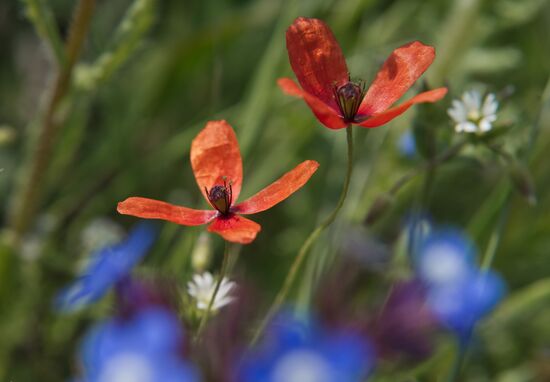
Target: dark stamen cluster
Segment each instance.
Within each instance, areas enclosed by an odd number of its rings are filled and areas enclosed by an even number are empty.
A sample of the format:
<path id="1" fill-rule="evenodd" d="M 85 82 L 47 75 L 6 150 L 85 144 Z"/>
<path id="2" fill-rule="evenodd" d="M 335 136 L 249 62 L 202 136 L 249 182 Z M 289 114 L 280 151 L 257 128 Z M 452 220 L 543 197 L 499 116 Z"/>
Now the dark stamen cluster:
<path id="1" fill-rule="evenodd" d="M 224 215 L 228 215 L 232 202 L 232 187 L 230 182 L 228 186 L 224 180 L 224 185 L 216 185 L 209 190 L 205 186 L 205 190 L 209 201 L 214 208 Z"/>
<path id="2" fill-rule="evenodd" d="M 346 122 L 353 122 L 366 92 L 365 84 L 361 81 L 357 83 L 349 81 L 343 85 L 334 87 L 334 96 L 340 110 L 342 116 Z"/>

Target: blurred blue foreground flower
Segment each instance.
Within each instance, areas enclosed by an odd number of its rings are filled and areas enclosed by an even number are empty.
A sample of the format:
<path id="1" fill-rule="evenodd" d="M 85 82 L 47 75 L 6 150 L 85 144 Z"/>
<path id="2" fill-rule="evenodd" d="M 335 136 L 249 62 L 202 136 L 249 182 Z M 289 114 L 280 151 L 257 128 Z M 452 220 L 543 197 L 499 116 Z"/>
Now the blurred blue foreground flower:
<path id="1" fill-rule="evenodd" d="M 348 382 L 363 381 L 373 367 L 374 361 L 374 353 L 369 343 L 361 337 L 349 332 L 335 332 L 322 329 L 311 323 L 304 324 L 286 317 L 280 317 L 272 324 L 263 344 L 245 357 L 238 374 L 236 381 L 243 382 Z"/>
<path id="2" fill-rule="evenodd" d="M 409 159 L 413 158 L 416 154 L 416 141 L 414 136 L 411 130 L 407 130 L 400 136 L 397 145 L 400 154 L 404 157 Z"/>
<path id="3" fill-rule="evenodd" d="M 58 311 L 69 312 L 74 311 L 103 297 L 110 288 L 127 277 L 133 268 L 145 255 L 153 243 L 157 233 L 151 224 L 141 223 L 132 230 L 124 241 L 115 245 L 106 247 L 93 254 L 89 263 L 78 278 L 69 286 L 62 290 L 55 298 L 54 306 Z"/>
<path id="4" fill-rule="evenodd" d="M 183 358 L 184 336 L 181 326 L 176 316 L 167 310 L 158 308 L 142 310 L 129 319 L 116 318 L 99 324 L 87 335 L 82 346 L 82 362 L 84 374 L 82 382 L 194 382 L 199 381 L 198 375 L 194 367 Z"/>
<path id="5" fill-rule="evenodd" d="M 474 246 L 463 234 L 455 230 L 435 230 L 421 244 L 418 251 L 415 255 L 417 273 L 428 289 L 428 302 L 432 310 L 442 324 L 457 334 L 461 341 L 468 341 L 475 325 L 479 320 L 492 311 L 505 295 L 506 289 L 504 280 L 495 272 L 491 270 L 480 270 L 476 264 L 476 255 Z"/>
<path id="6" fill-rule="evenodd" d="M 504 282 L 498 274 L 492 271 L 478 271 L 466 275 L 464 279 L 454 283 L 430 290 L 429 298 L 429 302 L 434 312 L 445 325 L 456 333 L 461 340 L 468 340 L 476 322 L 492 311 L 501 300 L 505 293 L 505 286 Z"/>

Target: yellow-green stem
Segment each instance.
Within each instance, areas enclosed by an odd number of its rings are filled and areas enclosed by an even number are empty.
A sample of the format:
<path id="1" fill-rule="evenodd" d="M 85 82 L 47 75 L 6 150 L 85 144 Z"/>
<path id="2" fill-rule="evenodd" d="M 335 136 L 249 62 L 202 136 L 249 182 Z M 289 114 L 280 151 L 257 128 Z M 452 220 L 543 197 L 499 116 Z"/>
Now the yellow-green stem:
<path id="1" fill-rule="evenodd" d="M 225 241 L 224 255 L 223 256 L 222 264 L 216 285 L 211 298 L 207 307 L 201 319 L 195 338 L 196 341 L 199 340 L 202 333 L 208 321 L 212 308 L 221 285 L 228 267 L 229 261 L 229 242 Z"/>
<path id="2" fill-rule="evenodd" d="M 344 203 L 347 195 L 351 178 L 353 167 L 353 134 L 351 124 L 346 128 L 347 146 L 347 169 L 343 187 L 337 204 L 332 213 L 319 224 L 309 235 L 301 247 L 290 269 L 284 282 L 273 303 L 254 334 L 251 345 L 254 345 L 260 337 L 268 324 L 279 309 L 286 299 L 296 278 L 297 274 L 307 255 L 309 250 L 323 231 L 333 223 Z"/>
<path id="3" fill-rule="evenodd" d="M 25 232 L 34 214 L 40 198 L 42 181 L 52 155 L 55 139 L 60 123 L 58 119 L 58 112 L 59 106 L 69 90 L 73 68 L 81 52 L 95 6 L 95 0 L 80 0 L 76 7 L 65 47 L 66 58 L 63 66 L 59 69 L 41 124 L 38 139 L 29 159 L 22 171 L 28 171 L 20 187 L 16 189 L 14 210 L 12 217 L 11 226 L 14 232 L 16 244 Z"/>

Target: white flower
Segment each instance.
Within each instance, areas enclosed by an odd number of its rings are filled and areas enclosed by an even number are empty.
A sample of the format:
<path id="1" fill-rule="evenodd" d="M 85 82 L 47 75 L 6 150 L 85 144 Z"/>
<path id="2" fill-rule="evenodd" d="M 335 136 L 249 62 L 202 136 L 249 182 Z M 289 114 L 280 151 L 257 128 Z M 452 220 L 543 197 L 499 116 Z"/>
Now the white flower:
<path id="1" fill-rule="evenodd" d="M 453 100 L 452 107 L 447 110 L 448 114 L 456 124 L 455 131 L 459 133 L 463 132 L 470 133 L 484 133 L 492 129 L 492 123 L 497 120 L 496 112 L 498 108 L 498 102 L 496 99 L 495 94 L 491 93 L 487 94 L 482 105 L 482 98 L 480 92 L 475 90 L 465 92 L 462 96 L 462 100 Z"/>
<path id="2" fill-rule="evenodd" d="M 188 282 L 187 286 L 189 295 L 193 297 L 196 301 L 197 307 L 200 310 L 205 310 L 207 309 L 214 292 L 217 280 L 216 281 L 210 272 L 205 272 L 201 274 L 195 274 L 192 281 Z M 225 277 L 224 277 L 217 293 L 215 300 L 212 305 L 212 310 L 215 311 L 224 306 L 232 302 L 235 299 L 229 294 L 236 284 L 235 282 L 230 281 Z"/>

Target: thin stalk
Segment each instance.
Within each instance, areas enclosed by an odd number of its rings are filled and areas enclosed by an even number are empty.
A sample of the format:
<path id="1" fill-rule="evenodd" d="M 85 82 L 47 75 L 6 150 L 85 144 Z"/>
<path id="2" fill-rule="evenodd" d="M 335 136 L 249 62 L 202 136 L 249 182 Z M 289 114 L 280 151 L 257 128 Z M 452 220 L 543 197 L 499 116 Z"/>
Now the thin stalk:
<path id="1" fill-rule="evenodd" d="M 449 382 L 453 382 L 457 381 L 458 377 L 459 377 L 463 362 L 464 358 L 464 352 L 461 350 L 459 350 L 456 355 L 453 364 L 452 368 L 447 380 Z"/>
<path id="2" fill-rule="evenodd" d="M 25 11 L 28 18 L 34 25 L 38 34 L 48 42 L 55 58 L 56 62 L 59 67 L 64 67 L 66 58 L 63 43 L 58 31 L 53 14 L 46 1 L 42 0 L 24 0 L 22 1 L 26 6 Z"/>
<path id="3" fill-rule="evenodd" d="M 394 197 L 407 183 L 417 176 L 421 174 L 426 171 L 431 171 L 440 165 L 444 163 L 458 155 L 464 146 L 468 141 L 461 141 L 456 144 L 452 146 L 438 156 L 437 156 L 432 160 L 427 162 L 423 165 L 418 168 L 407 173 L 400 177 L 392 186 L 387 193 L 389 197 Z M 431 179 L 427 179 L 425 185 L 426 188 L 428 181 L 431 183 Z"/>
<path id="4" fill-rule="evenodd" d="M 324 230 L 334 222 L 345 201 L 348 191 L 353 168 L 353 133 L 351 125 L 348 125 L 346 129 L 347 145 L 347 169 L 343 187 L 337 204 L 332 213 L 319 224 L 309 235 L 301 247 L 289 271 L 281 289 L 276 296 L 274 301 L 267 313 L 254 334 L 251 345 L 254 345 L 262 334 L 267 325 L 286 299 L 294 282 L 298 272 L 307 255 L 309 250 Z"/>
<path id="5" fill-rule="evenodd" d="M 500 214 L 498 222 L 491 235 L 483 260 L 481 267 L 483 271 L 490 269 L 494 260 L 496 252 L 500 243 L 505 225 L 507 220 L 509 209 L 510 192 L 509 191 L 502 204 L 502 208 Z"/>
<path id="6" fill-rule="evenodd" d="M 208 321 L 211 311 L 212 307 L 214 303 L 228 267 L 229 261 L 229 246 L 230 248 L 229 242 L 225 241 L 224 254 L 222 264 L 216 285 L 213 293 L 206 310 L 204 313 L 199 325 L 195 338 L 195 341 L 198 341 Z"/>
<path id="7" fill-rule="evenodd" d="M 72 71 L 82 49 L 89 27 L 95 4 L 95 0 L 80 0 L 75 9 L 65 48 L 66 59 L 65 64 L 58 72 L 40 126 L 40 131 L 36 145 L 23 169 L 28 169 L 28 175 L 24 176 L 23 181 L 14 194 L 16 199 L 13 213 L 11 217 L 11 226 L 14 232 L 15 244 L 19 242 L 22 236 L 26 231 L 32 219 L 41 196 L 43 179 L 51 159 L 56 135 L 61 124 L 58 117 L 59 106 L 69 90 L 72 76 Z"/>

